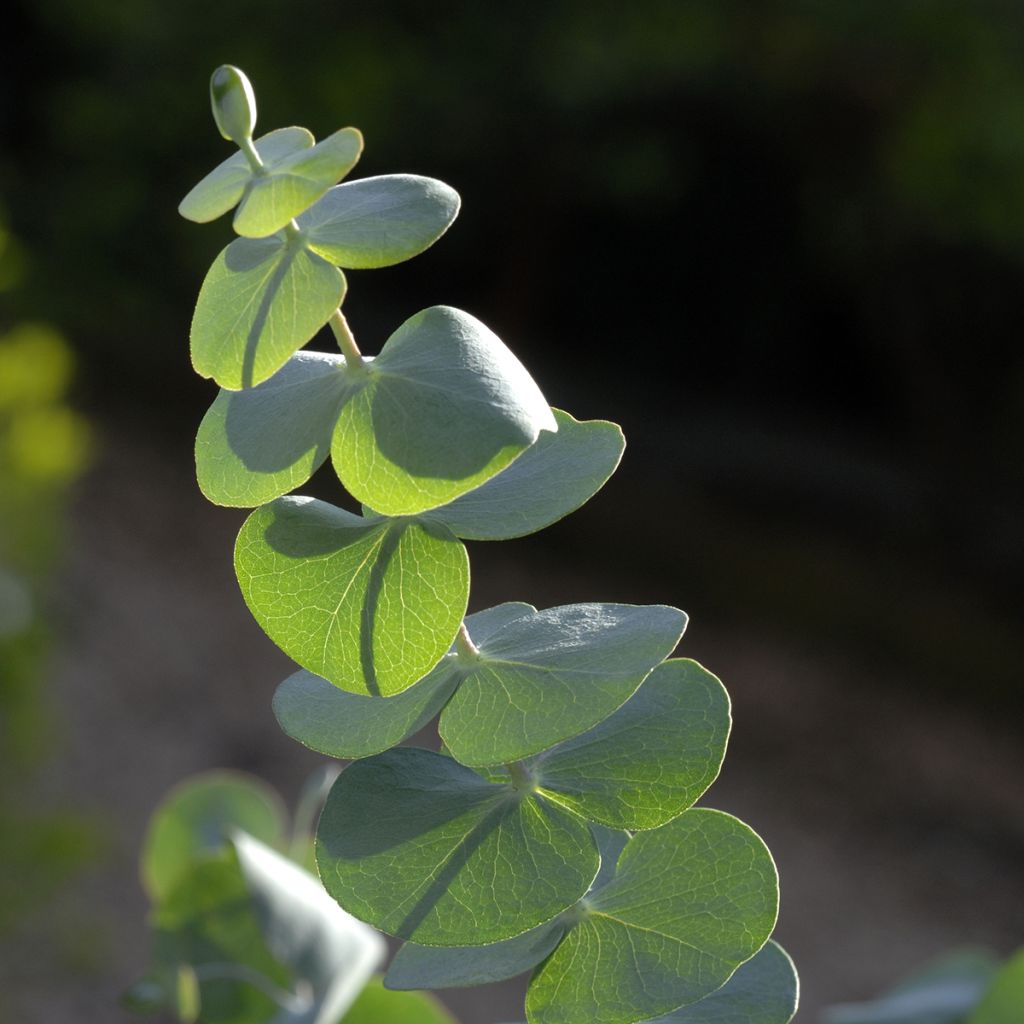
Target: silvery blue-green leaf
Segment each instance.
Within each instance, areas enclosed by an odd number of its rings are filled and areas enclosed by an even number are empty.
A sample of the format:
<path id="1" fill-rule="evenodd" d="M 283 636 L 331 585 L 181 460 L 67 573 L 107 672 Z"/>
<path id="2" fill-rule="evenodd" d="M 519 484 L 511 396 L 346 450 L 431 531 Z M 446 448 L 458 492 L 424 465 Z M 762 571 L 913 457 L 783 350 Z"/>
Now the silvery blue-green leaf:
<path id="1" fill-rule="evenodd" d="M 420 729 L 436 716 L 458 683 L 452 678 L 430 677 L 392 697 L 375 697 L 346 692 L 310 672 L 302 670 L 287 678 L 278 686 L 273 699 L 273 710 L 282 729 L 287 735 L 313 750 L 337 759 L 359 759 L 389 749 Z"/>
<path id="2" fill-rule="evenodd" d="M 253 388 L 241 391 L 221 391 L 203 419 L 197 435 L 195 451 L 198 483 L 204 495 L 215 504 L 236 507 L 257 507 L 303 484 L 328 457 L 332 433 L 341 407 L 350 390 L 344 357 L 327 353 L 299 351 L 274 376 Z"/>
<path id="3" fill-rule="evenodd" d="M 687 621 L 684 612 L 668 607 L 592 603 L 563 606 L 523 616 L 478 642 L 479 656 L 474 660 L 450 656 L 437 671 L 457 672 L 463 680 L 440 717 L 439 732 L 453 755 L 462 764 L 484 766 L 518 761 L 582 733 L 604 719 L 629 699 L 653 668 L 669 655 L 677 644 Z"/>
<path id="4" fill-rule="evenodd" d="M 824 1024 L 960 1024 L 990 986 L 999 965 L 989 952 L 965 949 L 943 958 L 907 979 L 877 999 L 869 1002 L 833 1006 L 824 1012 Z"/>
<path id="5" fill-rule="evenodd" d="M 527 995 L 527 1018 L 533 1024 L 634 1024 L 700 1000 L 724 984 L 740 964 L 751 958 L 765 943 L 775 925 L 778 903 L 778 879 L 769 851 L 751 829 L 731 816 L 713 810 L 691 809 L 661 828 L 633 836 L 621 854 L 613 880 L 585 900 L 586 912 L 535 974 Z"/>
<path id="6" fill-rule="evenodd" d="M 789 1024 L 796 1012 L 799 996 L 799 983 L 794 965 L 786 952 L 774 941 L 769 940 L 758 953 L 739 967 L 725 985 L 699 1001 L 674 1011 L 648 1024 Z"/>
<path id="7" fill-rule="evenodd" d="M 275 1020 L 280 1024 L 335 1024 L 356 999 L 375 970 L 384 962 L 388 948 L 379 934 L 343 911 L 311 874 L 245 833 L 236 833 L 233 844 L 265 940 L 272 955 L 292 972 L 293 1006 L 283 1008 Z"/>
<path id="8" fill-rule="evenodd" d="M 490 783 L 446 756 L 410 747 L 401 747 L 351 764 L 338 778 L 327 801 L 317 830 L 316 851 L 319 874 L 326 889 L 348 912 L 386 932 L 425 945 L 460 945 L 495 942 L 511 938 L 554 918 L 583 896 L 599 869 L 598 851 L 584 822 L 524 789 Z"/>
<path id="9" fill-rule="evenodd" d="M 348 692 L 378 697 L 398 694 L 425 676 L 448 651 L 461 622 L 468 598 L 469 568 L 465 547 L 440 525 L 411 520 L 365 519 L 320 501 L 302 497 L 284 497 L 258 509 L 243 524 L 235 548 L 235 568 L 244 599 L 257 621 L 275 643 L 301 666 Z"/>
<path id="10" fill-rule="evenodd" d="M 453 988 L 488 984 L 514 977 L 536 966 L 556 947 L 565 931 L 560 917 L 553 922 L 542 925 L 514 938 L 483 946 L 445 947 L 424 946 L 406 942 L 399 950 L 386 973 L 384 981 L 387 988 L 401 990 Z"/>
<path id="11" fill-rule="evenodd" d="M 378 979 L 373 979 L 363 990 L 356 1002 L 338 1024 L 457 1024 L 455 1018 L 433 997 L 421 992 L 397 992 L 386 989 Z"/>
<path id="12" fill-rule="evenodd" d="M 618 465 L 625 443 L 621 430 L 613 423 L 598 420 L 579 422 L 565 412 L 552 409 L 558 428 L 556 433 L 542 432 L 535 443 L 508 467 L 478 488 L 427 514 L 443 522 L 459 537 L 474 540 L 501 540 L 524 536 L 545 528 L 583 505 L 603 486 Z"/>
<path id="13" fill-rule="evenodd" d="M 1016 1024 L 1020 1021 L 1024 1000 L 1024 949 L 1021 949 L 1001 968 L 980 1002 L 968 1018 L 966 1024 Z"/>
<path id="14" fill-rule="evenodd" d="M 599 824 L 591 823 L 590 828 L 597 844 L 601 860 L 601 867 L 591 887 L 591 893 L 603 887 L 613 878 L 618 859 L 631 836 L 629 832 L 617 829 L 612 829 Z"/>
<path id="15" fill-rule="evenodd" d="M 237 238 L 222 251 L 212 265 L 201 287 L 191 326 L 191 351 L 194 368 L 201 376 L 214 378 L 221 387 L 231 390 L 254 387 L 271 377 L 326 323 L 342 301 L 346 285 L 342 272 L 303 247 L 300 241 L 278 235 L 259 239 Z"/>
<path id="16" fill-rule="evenodd" d="M 621 708 L 591 730 L 555 747 L 527 763 L 541 793 L 587 819 L 618 829 L 655 829 L 690 807 L 716 779 L 722 763 L 731 724 L 729 697 L 719 680 L 692 660 L 670 660 L 655 668 L 636 692 Z"/>
<path id="17" fill-rule="evenodd" d="M 318 752 L 337 759 L 358 759 L 389 749 L 419 730 L 438 713 L 459 682 L 453 674 L 431 674 L 399 695 L 387 698 L 365 696 L 346 692 L 315 675 L 302 669 L 279 684 L 273 699 L 273 710 L 283 731 L 292 738 Z M 516 602 L 510 602 L 467 617 L 469 628 L 483 635 L 522 615 L 535 611 L 532 606 Z"/>
<path id="18" fill-rule="evenodd" d="M 298 223 L 309 247 L 329 261 L 343 268 L 364 269 L 389 266 L 418 255 L 440 238 L 454 220 L 459 210 L 460 200 L 454 189 L 435 179 L 405 174 L 395 174 L 352 181 L 332 188 L 310 209 L 299 218 Z"/>
<path id="19" fill-rule="evenodd" d="M 383 515 L 411 515 L 444 504 L 493 477 L 536 441 L 541 431 L 558 429 L 544 396 L 517 358 L 486 326 L 468 314 L 449 307 L 432 307 L 411 317 L 390 337 L 376 360 L 365 368 L 366 384 L 342 409 L 331 448 L 334 466 L 344 486 L 357 499 Z"/>
<path id="20" fill-rule="evenodd" d="M 179 212 L 183 217 L 198 223 L 205 223 L 213 220 L 232 209 L 241 199 L 253 175 L 248 161 L 243 152 L 237 152 L 204 177 L 185 197 L 179 205 Z M 272 165 L 289 156 L 313 146 L 314 138 L 305 128 L 289 127 L 273 131 L 255 141 L 254 146 L 265 165 Z"/>
<path id="21" fill-rule="evenodd" d="M 144 842 L 141 863 L 142 880 L 150 897 L 156 904 L 167 897 L 180 879 L 196 861 L 223 848 L 232 830 L 241 829 L 270 844 L 281 842 L 285 832 L 286 812 L 277 793 L 258 778 L 240 772 L 214 771 L 194 776 L 177 786 L 164 798 L 151 817 Z"/>
<path id="22" fill-rule="evenodd" d="M 297 151 L 264 167 L 253 176 L 235 214 L 233 225 L 239 235 L 252 238 L 265 237 L 278 231 L 311 206 L 333 185 L 337 183 L 358 161 L 363 145 L 361 133 L 352 127 L 336 132 L 311 148 Z"/>
<path id="23" fill-rule="evenodd" d="M 210 94 L 212 110 L 216 125 L 224 138 L 241 144 L 246 140 L 250 139 L 256 123 L 256 103 L 251 83 L 243 71 L 231 65 L 220 65 L 212 74 L 210 84 Z"/>

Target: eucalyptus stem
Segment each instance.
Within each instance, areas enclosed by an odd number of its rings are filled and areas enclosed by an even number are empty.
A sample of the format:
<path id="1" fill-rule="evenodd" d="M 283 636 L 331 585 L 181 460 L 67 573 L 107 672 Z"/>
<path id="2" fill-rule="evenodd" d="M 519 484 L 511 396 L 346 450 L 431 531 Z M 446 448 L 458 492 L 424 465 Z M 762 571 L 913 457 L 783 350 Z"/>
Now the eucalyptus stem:
<path id="1" fill-rule="evenodd" d="M 340 306 L 330 317 L 329 323 L 348 367 L 353 370 L 362 368 L 365 364 L 360 350 Z"/>
<path id="2" fill-rule="evenodd" d="M 479 656 L 479 650 L 471 639 L 464 621 L 460 626 L 455 642 L 459 657 L 465 660 L 476 660 Z"/>
<path id="3" fill-rule="evenodd" d="M 253 142 L 251 137 L 242 137 L 237 143 L 239 147 L 244 154 L 254 174 L 261 175 L 265 173 L 265 168 L 262 160 Z"/>

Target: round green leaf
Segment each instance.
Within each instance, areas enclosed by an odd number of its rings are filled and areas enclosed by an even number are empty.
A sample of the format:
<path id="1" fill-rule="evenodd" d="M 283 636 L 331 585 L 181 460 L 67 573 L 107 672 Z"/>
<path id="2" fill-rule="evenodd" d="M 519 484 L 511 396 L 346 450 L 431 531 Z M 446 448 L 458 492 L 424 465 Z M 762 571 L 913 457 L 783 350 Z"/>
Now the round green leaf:
<path id="1" fill-rule="evenodd" d="M 423 993 L 395 992 L 385 989 L 379 980 L 374 979 L 366 986 L 353 1006 L 342 1019 L 340 1024 L 457 1024 L 456 1020 L 447 1011 L 437 999 Z"/>
<path id="2" fill-rule="evenodd" d="M 559 607 L 520 617 L 478 643 L 479 658 L 472 662 L 449 657 L 444 670 L 458 673 L 463 680 L 441 715 L 439 730 L 452 755 L 463 764 L 485 766 L 521 760 L 580 734 L 606 718 L 633 695 L 650 671 L 674 650 L 686 625 L 686 614 L 671 607 L 606 604 L 579 604 Z"/>
<path id="3" fill-rule="evenodd" d="M 241 829 L 269 844 L 277 844 L 284 834 L 286 815 L 281 800 L 275 791 L 257 778 L 238 772 L 216 771 L 195 776 L 176 786 L 161 802 L 151 817 L 144 842 L 141 863 L 142 880 L 151 899 L 156 903 L 166 898 L 194 862 L 223 848 L 232 830 Z"/>
<path id="4" fill-rule="evenodd" d="M 311 148 L 297 151 L 264 167 L 253 176 L 235 215 L 233 225 L 239 235 L 252 238 L 265 237 L 278 231 L 311 206 L 355 165 L 362 151 L 363 141 L 360 131 L 347 127 L 333 134 Z"/>
<path id="5" fill-rule="evenodd" d="M 460 203 L 459 195 L 442 181 L 414 175 L 398 174 L 363 179 L 331 188 L 298 222 L 310 248 L 332 263 L 345 268 L 364 269 L 389 266 L 418 255 L 439 239 L 456 217 Z"/>
<path id="6" fill-rule="evenodd" d="M 599 867 L 598 852 L 586 824 L 561 809 L 509 785 L 494 785 L 446 756 L 410 747 L 401 747 L 350 765 L 335 783 L 320 820 L 316 841 L 317 866 L 325 888 L 351 914 L 391 934 L 425 945 L 460 945 L 495 942 L 511 938 L 552 919 L 584 895 Z"/>
<path id="7" fill-rule="evenodd" d="M 580 507 L 600 489 L 616 469 L 625 445 L 625 440 L 617 424 L 598 420 L 579 422 L 565 412 L 553 408 L 558 432 L 542 432 L 535 443 L 508 467 L 478 488 L 430 512 L 430 517 L 445 523 L 457 536 L 472 540 L 502 540 L 525 536 L 543 529 Z"/>
<path id="8" fill-rule="evenodd" d="M 198 223 L 204 223 L 214 220 L 234 207 L 242 197 L 253 173 L 244 153 L 238 152 L 223 162 L 206 176 L 185 196 L 178 208 L 181 216 Z M 265 165 L 271 165 L 302 150 L 313 146 L 314 138 L 305 128 L 289 127 L 273 131 L 255 141 L 254 146 Z"/>
<path id="9" fill-rule="evenodd" d="M 740 966 L 725 985 L 699 1001 L 674 1011 L 648 1024 L 789 1024 L 796 1012 L 799 998 L 799 983 L 795 968 L 788 954 L 775 941 L 769 940 L 756 955 Z"/>
<path id="10" fill-rule="evenodd" d="M 254 507 L 270 501 L 303 484 L 329 455 L 331 436 L 342 404 L 351 389 L 343 356 L 317 352 L 297 352 L 272 378 L 253 388 L 242 391 L 221 391 L 203 419 L 197 434 L 195 452 L 198 484 L 206 497 L 215 504 L 236 507 Z"/>
<path id="11" fill-rule="evenodd" d="M 399 949 L 384 978 L 385 985 L 391 989 L 404 990 L 466 987 L 492 983 L 514 977 L 536 966 L 557 946 L 567 927 L 559 917 L 554 922 L 542 925 L 514 938 L 484 946 L 450 947 L 435 947 L 406 943 Z"/>
<path id="12" fill-rule="evenodd" d="M 301 242 L 278 235 L 261 239 L 237 239 L 227 246 L 214 261 L 201 287 L 191 326 L 191 354 L 196 373 L 214 378 L 221 387 L 231 390 L 255 387 L 276 373 L 327 321 L 343 300 L 346 284 L 340 271 L 302 246 Z"/>
<path id="13" fill-rule="evenodd" d="M 366 384 L 342 409 L 333 441 L 332 458 L 341 481 L 356 499 L 385 515 L 415 514 L 446 503 L 493 477 L 538 439 L 540 431 L 558 429 L 553 415 L 535 383 L 515 356 L 486 326 L 468 314 L 449 307 L 433 307 L 411 317 L 388 340 L 377 359 L 365 369 Z"/>
<path id="14" fill-rule="evenodd" d="M 419 730 L 438 713 L 457 685 L 457 677 L 450 673 L 433 673 L 397 696 L 385 698 L 364 696 L 343 691 L 321 678 L 303 670 L 292 675 L 280 684 L 273 698 L 273 710 L 284 733 L 313 750 L 338 759 L 358 759 L 389 749 Z M 507 622 L 535 610 L 527 604 L 510 602 L 467 617 L 466 622 L 475 633 L 486 635 Z"/>
<path id="15" fill-rule="evenodd" d="M 364 519 L 315 499 L 288 496 L 254 511 L 242 526 L 235 548 L 235 567 L 242 593 L 254 617 L 274 642 L 303 667 L 346 691 L 378 697 L 399 694 L 427 674 L 447 652 L 460 624 L 468 600 L 469 568 L 465 547 L 444 528 L 411 520 Z"/>
<path id="16" fill-rule="evenodd" d="M 542 794 L 589 820 L 620 829 L 652 829 L 664 824 L 691 806 L 716 779 L 723 760 L 731 724 L 729 697 L 719 680 L 692 660 L 671 660 L 656 667 L 633 696 L 610 717 L 586 733 L 557 746 L 528 763 Z"/>
<path id="17" fill-rule="evenodd" d="M 747 826 L 727 814 L 705 809 L 691 809 L 658 830 L 640 833 L 627 843 L 610 883 L 586 899 L 587 912 L 535 974 L 527 995 L 527 1018 L 533 1024 L 634 1024 L 698 1001 L 725 984 L 738 966 L 752 957 L 769 938 L 777 917 L 778 883 L 774 864 L 764 843 Z"/>

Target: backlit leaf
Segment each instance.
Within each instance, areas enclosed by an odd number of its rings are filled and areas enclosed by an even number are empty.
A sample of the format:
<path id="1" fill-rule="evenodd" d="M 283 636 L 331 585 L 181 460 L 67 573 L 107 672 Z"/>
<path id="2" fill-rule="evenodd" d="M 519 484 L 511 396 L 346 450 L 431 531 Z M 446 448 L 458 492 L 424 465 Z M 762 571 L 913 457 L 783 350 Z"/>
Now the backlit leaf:
<path id="1" fill-rule="evenodd" d="M 340 271 L 302 246 L 301 242 L 278 235 L 259 239 L 237 238 L 222 251 L 212 265 L 201 287 L 191 326 L 191 351 L 194 368 L 201 376 L 214 378 L 221 387 L 231 390 L 254 387 L 271 377 L 324 325 L 343 300 L 346 284 Z"/>
<path id="2" fill-rule="evenodd" d="M 469 568 L 465 547 L 444 528 L 411 520 L 365 519 L 311 498 L 285 497 L 254 511 L 242 526 L 235 549 L 235 567 L 242 593 L 253 615 L 274 642 L 303 667 L 346 691 L 378 697 L 398 694 L 425 676 L 448 650 L 460 624 L 468 600 Z"/>
<path id="3" fill-rule="evenodd" d="M 388 266 L 416 256 L 434 243 L 448 228 L 457 215 L 460 200 L 457 193 L 443 182 L 415 175 L 398 174 L 356 180 L 331 188 L 298 222 L 310 248 L 334 264 L 346 268 L 362 269 Z"/>
<path id="4" fill-rule="evenodd" d="M 411 317 L 389 339 L 374 362 L 366 367 L 366 384 L 342 409 L 333 441 L 332 458 L 341 481 L 356 499 L 386 516 L 414 514 L 444 504 L 493 477 L 538 439 L 540 431 L 557 429 L 553 415 L 535 383 L 515 356 L 488 328 L 468 314 L 448 307 L 433 307 Z"/>
<path id="5" fill-rule="evenodd" d="M 555 409 L 553 413 L 558 426 L 557 432 L 542 431 L 535 443 L 508 467 L 478 488 L 429 512 L 429 516 L 447 524 L 456 535 L 470 540 L 501 540 L 524 536 L 543 529 L 580 507 L 602 487 L 618 465 L 626 441 L 617 425 L 599 420 L 579 422 L 565 412 Z"/>
<path id="6" fill-rule="evenodd" d="M 363 990 L 358 999 L 339 1024 L 457 1024 L 456 1020 L 437 999 L 423 993 L 395 992 L 385 989 L 379 980 L 373 979 Z"/>

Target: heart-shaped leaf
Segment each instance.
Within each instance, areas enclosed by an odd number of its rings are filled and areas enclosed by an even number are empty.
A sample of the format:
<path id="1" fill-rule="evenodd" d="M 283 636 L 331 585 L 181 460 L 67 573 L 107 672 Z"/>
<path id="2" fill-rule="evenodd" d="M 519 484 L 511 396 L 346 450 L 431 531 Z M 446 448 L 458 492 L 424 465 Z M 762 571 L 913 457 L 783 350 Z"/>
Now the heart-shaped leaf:
<path id="1" fill-rule="evenodd" d="M 336 132 L 311 148 L 298 150 L 262 168 L 253 175 L 236 213 L 233 224 L 235 231 L 242 236 L 253 238 L 268 236 L 278 231 L 311 206 L 333 185 L 337 183 L 357 162 L 362 151 L 363 141 L 361 133 L 352 127 Z"/>
<path id="2" fill-rule="evenodd" d="M 586 824 L 573 815 L 514 786 L 492 784 L 450 758 L 417 748 L 401 747 L 350 765 L 335 783 L 320 820 L 316 842 L 317 867 L 326 889 L 351 914 L 389 933 L 427 945 L 462 945 L 509 939 L 551 919 L 575 903 L 587 890 L 599 868 L 598 852 Z"/>
<path id="3" fill-rule="evenodd" d="M 221 391 L 203 419 L 197 435 L 195 451 L 198 483 L 205 496 L 218 505 L 255 508 L 304 484 L 329 455 L 331 437 L 341 406 L 352 387 L 342 356 L 318 352 L 297 352 L 272 378 L 253 388 L 242 391 Z"/>
<path id="4" fill-rule="evenodd" d="M 799 996 L 799 984 L 795 968 L 788 954 L 775 941 L 769 940 L 762 949 L 749 960 L 742 964 L 723 986 L 697 1002 L 680 1008 L 647 1024 L 789 1024 L 796 1012 Z"/>
<path id="5" fill-rule="evenodd" d="M 474 659 L 448 656 L 434 672 L 459 674 L 462 682 L 441 715 L 439 730 L 452 755 L 465 765 L 484 766 L 518 761 L 584 732 L 606 718 L 634 694 L 650 671 L 670 654 L 678 642 L 686 623 L 685 613 L 671 607 L 579 603 L 521 616 L 478 643 L 479 656 Z"/>
<path id="6" fill-rule="evenodd" d="M 412 515 L 445 503 L 491 479 L 538 439 L 541 430 L 557 430 L 555 419 L 536 384 L 510 350 L 476 318 L 449 307 L 433 307 L 411 317 L 389 339 L 376 360 L 365 368 L 366 384 L 342 409 L 332 444 L 332 459 L 341 481 L 355 498 L 384 515 Z"/>
<path id="7" fill-rule="evenodd" d="M 598 420 L 579 422 L 567 413 L 553 409 L 558 432 L 543 431 L 535 443 L 503 471 L 476 489 L 429 512 L 429 516 L 445 523 L 459 537 L 474 540 L 502 540 L 525 536 L 545 528 L 580 507 L 600 489 L 616 469 L 625 445 L 621 429 L 613 423 Z"/>
<path id="8" fill-rule="evenodd" d="M 415 175 L 398 174 L 363 179 L 334 187 L 297 221 L 310 248 L 334 264 L 346 268 L 365 269 L 389 266 L 408 259 L 424 251 L 444 233 L 456 217 L 460 202 L 458 194 L 443 182 Z"/>
<path id="9" fill-rule="evenodd" d="M 611 882 L 587 898 L 585 913 L 536 972 L 527 995 L 527 1019 L 535 1024 L 634 1024 L 700 1000 L 722 986 L 736 970 L 763 946 L 775 925 L 778 903 L 778 878 L 769 851 L 751 829 L 731 816 L 707 809 L 691 809 L 659 829 L 638 834 L 626 844 Z"/>
<path id="10" fill-rule="evenodd" d="M 357 759 L 390 749 L 426 725 L 441 709 L 459 681 L 454 674 L 431 676 L 394 697 L 373 697 L 345 692 L 325 680 L 306 671 L 300 671 L 287 678 L 278 687 L 273 699 L 273 710 L 284 733 L 313 750 L 338 759 Z M 486 635 L 506 622 L 535 610 L 529 605 L 510 602 L 467 617 L 466 622 L 475 633 Z"/>
<path id="11" fill-rule="evenodd" d="M 150 898 L 156 903 L 166 898 L 180 879 L 196 861 L 223 848 L 231 832 L 241 829 L 269 844 L 279 843 L 285 832 L 285 810 L 277 792 L 257 778 L 238 772 L 214 771 L 192 777 L 172 790 L 153 813 L 144 842 L 141 863 L 142 878 Z"/>
<path id="12" fill-rule="evenodd" d="M 247 186 L 254 176 L 244 152 L 237 152 L 204 177 L 184 198 L 178 207 L 180 215 L 197 223 L 205 223 L 213 220 L 232 209 L 241 199 Z M 255 149 L 266 167 L 270 167 L 282 160 L 314 145 L 314 136 L 304 128 L 288 127 L 273 131 L 255 141 Z"/>
<path id="13" fill-rule="evenodd" d="M 426 675 L 449 649 L 468 601 L 469 565 L 464 546 L 440 525 L 407 520 L 363 519 L 318 500 L 286 496 L 254 511 L 242 526 L 235 549 L 235 567 L 242 593 L 253 615 L 271 639 L 304 668 L 349 692 L 381 697 L 398 694 Z"/>
<path id="14" fill-rule="evenodd" d="M 214 261 L 201 287 L 191 326 L 191 349 L 193 365 L 200 376 L 211 377 L 222 387 L 232 391 L 256 386 L 275 374 L 327 321 L 343 300 L 346 284 L 341 271 L 305 248 L 300 240 L 278 235 L 258 239 L 240 238 L 229 244 Z"/>
<path id="15" fill-rule="evenodd" d="M 715 780 L 722 764 L 731 723 L 729 697 L 719 680 L 692 660 L 670 660 L 655 668 L 637 691 L 622 707 L 590 731 L 556 746 L 527 763 L 531 774 L 543 794 L 590 820 L 618 829 L 651 829 L 664 824 L 691 806 Z"/>

